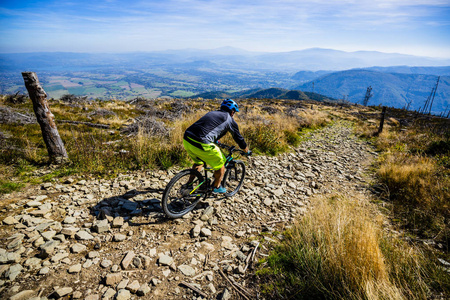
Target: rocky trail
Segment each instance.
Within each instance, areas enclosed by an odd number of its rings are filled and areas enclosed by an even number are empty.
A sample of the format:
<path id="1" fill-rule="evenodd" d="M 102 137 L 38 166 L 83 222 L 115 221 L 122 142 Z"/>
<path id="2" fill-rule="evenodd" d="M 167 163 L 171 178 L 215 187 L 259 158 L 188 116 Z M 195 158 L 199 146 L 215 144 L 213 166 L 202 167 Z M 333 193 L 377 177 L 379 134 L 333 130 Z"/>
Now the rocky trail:
<path id="1" fill-rule="evenodd" d="M 45 299 L 49 298 L 84 299 L 238 299 L 256 299 L 257 290 L 252 284 L 251 276 L 257 261 L 269 254 L 271 243 L 283 238 L 281 232 L 298 216 L 307 213 L 311 196 L 338 192 L 350 195 L 367 192 L 367 170 L 376 155 L 369 144 L 354 137 L 351 128 L 343 122 L 316 131 L 294 151 L 274 157 L 258 156 L 247 159 L 247 175 L 243 188 L 232 198 L 212 198 L 198 206 L 193 212 L 179 219 L 171 220 L 165 217 L 159 204 L 164 187 L 179 170 L 136 172 L 121 175 L 114 179 L 86 180 L 74 176 L 60 183 L 46 183 L 19 193 L 5 195 L 0 204 L 0 299 Z"/>

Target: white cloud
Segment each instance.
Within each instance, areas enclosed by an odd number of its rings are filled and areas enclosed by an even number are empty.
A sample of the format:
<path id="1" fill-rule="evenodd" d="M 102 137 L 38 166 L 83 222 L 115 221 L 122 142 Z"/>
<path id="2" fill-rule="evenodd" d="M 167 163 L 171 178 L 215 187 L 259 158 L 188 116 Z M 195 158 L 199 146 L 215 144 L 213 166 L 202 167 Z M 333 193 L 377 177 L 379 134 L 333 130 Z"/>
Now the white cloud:
<path id="1" fill-rule="evenodd" d="M 437 47 L 448 46 L 449 30 L 450 25 L 445 13 L 450 11 L 450 2 L 441 0 L 383 0 L 379 1 L 357 0 L 332 1 L 328 0 L 248 0 L 187 0 L 129 1 L 107 0 L 67 2 L 49 0 L 40 8 L 32 7 L 13 10 L 0 7 L 0 35 L 14 37 L 25 36 L 30 40 L 36 38 L 35 45 L 41 43 L 38 37 L 48 42 L 53 38 L 56 44 L 70 40 L 77 40 L 80 48 L 85 47 L 86 51 L 101 50 L 102 44 L 109 50 L 113 45 L 117 51 L 132 50 L 133 45 L 139 50 L 151 50 L 169 48 L 186 48 L 190 47 L 211 48 L 222 46 L 233 46 L 256 50 L 292 50 L 313 47 L 343 47 L 350 44 L 361 49 L 406 46 L 425 44 L 432 46 L 424 33 L 435 28 L 441 28 L 442 41 L 434 41 Z"/>

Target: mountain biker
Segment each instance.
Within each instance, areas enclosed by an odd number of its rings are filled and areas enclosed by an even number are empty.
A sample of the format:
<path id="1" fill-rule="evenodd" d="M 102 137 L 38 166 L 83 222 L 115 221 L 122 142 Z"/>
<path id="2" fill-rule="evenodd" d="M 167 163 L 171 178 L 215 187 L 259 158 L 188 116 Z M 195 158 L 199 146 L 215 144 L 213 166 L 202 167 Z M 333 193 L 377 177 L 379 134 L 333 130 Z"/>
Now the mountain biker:
<path id="1" fill-rule="evenodd" d="M 184 133 L 183 142 L 184 147 L 193 161 L 194 161 L 193 168 L 200 172 L 204 162 L 213 168 L 214 172 L 213 193 L 226 193 L 226 189 L 221 184 L 225 171 L 225 165 L 226 158 L 215 143 L 229 131 L 233 138 L 238 145 L 242 149 L 249 155 L 251 155 L 247 144 L 239 131 L 238 125 L 233 118 L 234 114 L 239 111 L 238 106 L 234 100 L 230 99 L 226 99 L 222 103 L 219 110 L 209 112 L 189 127 Z M 188 184 L 194 180 L 193 176 L 189 179 Z"/>

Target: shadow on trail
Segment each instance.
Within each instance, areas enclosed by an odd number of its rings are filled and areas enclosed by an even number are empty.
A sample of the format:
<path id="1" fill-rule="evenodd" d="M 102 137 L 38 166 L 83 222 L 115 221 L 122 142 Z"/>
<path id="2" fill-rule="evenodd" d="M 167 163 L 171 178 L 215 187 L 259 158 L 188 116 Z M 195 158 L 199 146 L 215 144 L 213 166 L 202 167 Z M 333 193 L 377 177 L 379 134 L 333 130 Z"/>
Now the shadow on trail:
<path id="1" fill-rule="evenodd" d="M 129 226 L 136 226 L 156 224 L 161 224 L 172 220 L 165 215 L 161 205 L 161 200 L 164 189 L 150 187 L 141 190 L 133 189 L 121 195 L 114 196 L 103 199 L 94 206 L 90 207 L 90 213 L 95 216 L 97 220 L 109 219 L 110 223 L 115 217 L 122 217 Z M 192 212 L 204 208 L 205 204 L 200 203 Z M 219 197 L 214 200 L 217 201 L 225 199 L 227 197 Z M 132 218 L 134 217 L 144 217 L 142 218 Z"/>
<path id="2" fill-rule="evenodd" d="M 156 224 L 163 223 L 169 220 L 164 213 L 161 206 L 161 198 L 164 191 L 163 189 L 151 188 L 147 188 L 140 190 L 135 189 L 127 191 L 123 194 L 110 197 L 103 199 L 94 206 L 90 208 L 90 212 L 99 220 L 107 219 L 111 220 L 117 217 L 121 217 L 131 226 L 137 226 L 149 224 Z M 136 223 L 135 219 L 132 218 L 137 216 L 141 216 L 140 220 L 146 219 L 147 222 Z"/>

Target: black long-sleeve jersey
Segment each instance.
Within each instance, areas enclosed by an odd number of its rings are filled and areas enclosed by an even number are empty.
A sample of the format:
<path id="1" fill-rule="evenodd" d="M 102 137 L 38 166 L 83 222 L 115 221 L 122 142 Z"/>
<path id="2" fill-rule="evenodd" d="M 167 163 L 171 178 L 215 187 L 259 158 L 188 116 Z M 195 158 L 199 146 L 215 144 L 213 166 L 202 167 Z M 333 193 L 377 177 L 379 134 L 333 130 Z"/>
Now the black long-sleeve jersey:
<path id="1" fill-rule="evenodd" d="M 209 112 L 192 125 L 185 131 L 184 138 L 189 142 L 189 137 L 195 141 L 207 144 L 215 142 L 225 135 L 228 131 L 231 133 L 233 138 L 242 150 L 248 146 L 240 133 L 236 122 L 229 113 L 223 110 Z"/>

